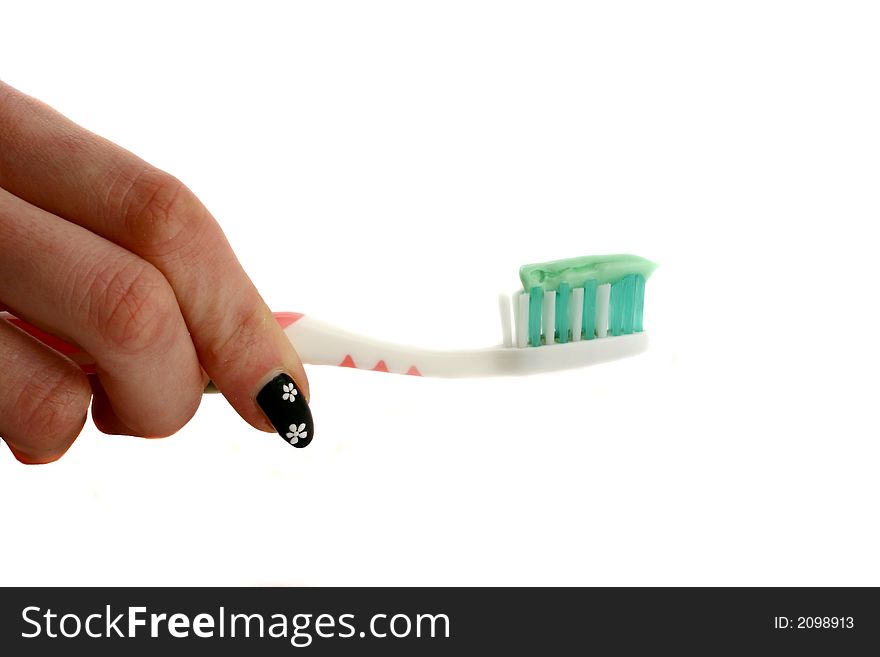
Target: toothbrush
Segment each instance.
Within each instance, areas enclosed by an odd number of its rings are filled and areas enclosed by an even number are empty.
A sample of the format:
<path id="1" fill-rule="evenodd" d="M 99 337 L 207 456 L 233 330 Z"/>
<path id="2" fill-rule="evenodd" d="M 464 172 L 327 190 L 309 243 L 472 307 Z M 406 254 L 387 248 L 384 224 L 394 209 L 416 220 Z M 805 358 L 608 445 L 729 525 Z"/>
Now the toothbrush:
<path id="1" fill-rule="evenodd" d="M 502 294 L 499 298 L 502 332 L 502 344 L 481 349 L 445 350 L 423 348 L 382 341 L 349 332 L 303 314 L 291 312 L 273 313 L 296 349 L 304 364 L 329 365 L 420 376 L 443 377 L 477 377 L 530 374 L 581 367 L 640 354 L 647 348 L 647 335 L 643 329 L 645 283 L 656 267 L 654 263 L 634 255 L 607 255 L 582 257 L 521 266 L 520 273 L 522 288 L 512 295 Z M 77 362 L 86 373 L 94 373 L 94 363 L 86 353 L 6 313 L 0 313 L 0 319 L 5 319 Z"/>

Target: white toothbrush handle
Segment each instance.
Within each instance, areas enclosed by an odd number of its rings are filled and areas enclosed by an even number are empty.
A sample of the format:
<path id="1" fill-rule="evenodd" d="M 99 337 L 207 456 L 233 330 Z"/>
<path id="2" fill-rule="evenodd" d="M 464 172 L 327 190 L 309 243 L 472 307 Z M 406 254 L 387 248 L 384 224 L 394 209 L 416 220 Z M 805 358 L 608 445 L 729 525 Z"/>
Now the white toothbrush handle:
<path id="1" fill-rule="evenodd" d="M 304 363 L 353 367 L 369 370 L 435 377 L 478 377 L 529 374 L 575 368 L 635 355 L 644 351 L 647 346 L 647 334 L 643 332 L 592 340 L 523 348 L 499 346 L 473 350 L 448 350 L 426 349 L 377 340 L 350 332 L 308 316 L 300 316 L 284 328 Z"/>
<path id="2" fill-rule="evenodd" d="M 647 333 L 641 332 L 626 335 L 535 347 L 509 347 L 501 346 L 468 350 L 447 350 L 427 349 L 382 341 L 353 333 L 298 313 L 275 313 L 276 318 L 306 364 L 339 366 L 394 373 L 436 377 L 478 377 L 529 374 L 575 368 L 635 355 L 647 348 Z M 86 373 L 94 373 L 94 362 L 88 354 L 2 311 L 0 318 L 11 322 L 77 362 Z"/>

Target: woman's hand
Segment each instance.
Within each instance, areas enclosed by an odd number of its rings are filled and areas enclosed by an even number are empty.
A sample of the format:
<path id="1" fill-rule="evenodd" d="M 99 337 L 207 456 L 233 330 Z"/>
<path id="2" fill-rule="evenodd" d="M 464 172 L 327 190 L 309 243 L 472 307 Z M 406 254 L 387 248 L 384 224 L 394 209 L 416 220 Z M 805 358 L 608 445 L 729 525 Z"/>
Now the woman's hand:
<path id="1" fill-rule="evenodd" d="M 216 221 L 185 185 L 121 148 L 81 128 L 38 101 L 0 82 L 0 305 L 31 324 L 79 346 L 96 360 L 97 377 L 87 377 L 73 362 L 4 321 L 0 321 L 0 433 L 20 462 L 46 463 L 62 456 L 82 429 L 93 394 L 92 420 L 105 433 L 156 437 L 174 434 L 194 415 L 209 376 L 242 417 L 259 430 L 274 430 L 256 402 L 256 394 L 277 372 L 289 372 L 307 399 L 307 381 L 300 360 L 237 260 Z"/>

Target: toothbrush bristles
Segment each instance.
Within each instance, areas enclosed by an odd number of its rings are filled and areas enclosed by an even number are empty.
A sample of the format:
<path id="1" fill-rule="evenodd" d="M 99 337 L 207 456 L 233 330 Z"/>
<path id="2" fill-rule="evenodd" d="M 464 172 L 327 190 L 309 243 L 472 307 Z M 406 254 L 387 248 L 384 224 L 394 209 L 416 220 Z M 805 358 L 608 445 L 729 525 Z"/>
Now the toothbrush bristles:
<path id="1" fill-rule="evenodd" d="M 613 283 L 597 284 L 597 280 L 586 280 L 582 286 L 572 288 L 563 281 L 556 290 L 546 290 L 536 285 L 527 291 L 519 290 L 510 297 L 502 294 L 501 309 L 504 346 L 526 347 L 558 344 L 637 333 L 643 330 L 645 279 L 641 274 L 628 274 Z M 513 329 L 511 329 L 511 302 L 513 309 Z"/>

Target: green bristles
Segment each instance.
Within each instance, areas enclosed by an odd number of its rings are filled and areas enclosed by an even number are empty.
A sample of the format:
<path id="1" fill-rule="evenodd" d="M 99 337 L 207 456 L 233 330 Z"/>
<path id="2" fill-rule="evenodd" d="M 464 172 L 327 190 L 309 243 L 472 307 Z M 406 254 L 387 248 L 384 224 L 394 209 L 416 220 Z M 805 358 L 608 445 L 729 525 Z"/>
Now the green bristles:
<path id="1" fill-rule="evenodd" d="M 623 280 L 623 287 L 622 330 L 622 334 L 631 334 L 633 331 L 633 323 L 635 304 L 635 275 L 628 275 Z"/>
<path id="2" fill-rule="evenodd" d="M 541 287 L 536 286 L 531 288 L 529 295 L 529 343 L 533 346 L 541 346 L 541 325 L 544 291 Z"/>
<path id="3" fill-rule="evenodd" d="M 596 305 L 597 289 L 598 285 L 596 280 L 589 280 L 584 282 L 584 294 L 583 317 L 582 327 L 584 339 L 589 340 L 595 338 L 596 325 Z"/>
<path id="4" fill-rule="evenodd" d="M 639 274 L 635 280 L 635 303 L 633 329 L 636 332 L 641 332 L 643 329 L 644 297 L 645 293 L 645 278 Z"/>
<path id="5" fill-rule="evenodd" d="M 566 282 L 561 283 L 557 292 L 556 305 L 556 330 L 558 343 L 567 343 L 569 340 L 569 334 L 570 330 L 569 325 L 570 321 L 569 314 L 569 300 L 571 296 L 571 290 L 570 285 Z"/>
<path id="6" fill-rule="evenodd" d="M 644 302 L 645 279 L 640 275 L 633 274 L 624 277 L 612 285 L 609 315 L 609 332 L 613 335 L 629 334 L 642 331 Z"/>
<path id="7" fill-rule="evenodd" d="M 614 336 L 633 333 L 635 322 L 636 309 L 638 302 L 636 294 L 637 286 L 637 279 L 642 277 L 630 274 L 624 277 L 612 285 L 611 290 L 609 317 L 609 333 Z"/>

